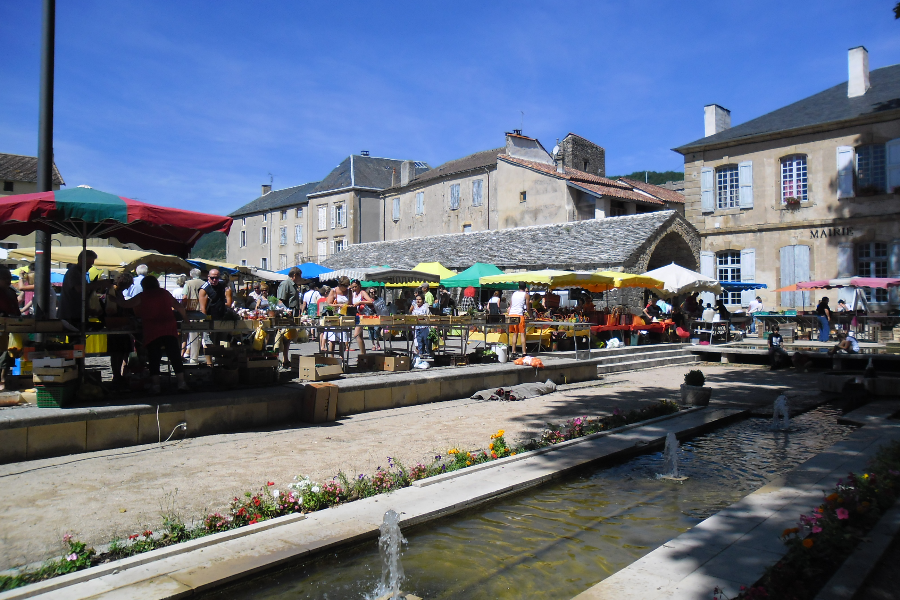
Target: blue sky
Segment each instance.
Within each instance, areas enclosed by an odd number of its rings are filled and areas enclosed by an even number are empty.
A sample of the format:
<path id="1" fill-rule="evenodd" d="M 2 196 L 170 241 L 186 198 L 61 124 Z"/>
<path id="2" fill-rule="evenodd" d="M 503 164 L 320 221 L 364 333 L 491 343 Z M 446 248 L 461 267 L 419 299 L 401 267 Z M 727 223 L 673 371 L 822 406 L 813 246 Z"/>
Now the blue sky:
<path id="1" fill-rule="evenodd" d="M 900 22 L 893 19 L 894 0 L 855 2 L 450 2 L 309 2 L 57 0 L 55 159 L 69 186 L 81 184 L 154 203 L 224 214 L 254 199 L 271 172 L 276 189 L 321 179 L 348 154 L 369 150 L 372 155 L 439 163 L 503 144 L 503 132 L 520 126 L 548 148 L 571 130 L 606 148 L 608 175 L 641 170 L 683 170 L 682 158 L 669 149 L 703 136 L 702 106 L 714 102 L 731 109 L 735 125 L 847 80 L 847 48 L 866 45 L 872 69 L 900 62 Z M 37 155 L 40 1 L 0 0 L 0 74 L 4 83 L 0 103 L 0 152 Z"/>

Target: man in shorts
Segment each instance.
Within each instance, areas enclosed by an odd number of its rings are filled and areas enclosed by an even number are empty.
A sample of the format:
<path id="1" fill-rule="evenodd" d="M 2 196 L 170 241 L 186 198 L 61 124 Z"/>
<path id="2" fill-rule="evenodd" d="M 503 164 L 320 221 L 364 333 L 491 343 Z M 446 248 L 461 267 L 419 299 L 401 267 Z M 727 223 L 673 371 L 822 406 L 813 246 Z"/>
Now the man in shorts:
<path id="1" fill-rule="evenodd" d="M 526 336 L 525 321 L 531 306 L 530 299 L 530 295 L 527 290 L 527 284 L 524 282 L 520 282 L 518 291 L 514 292 L 511 299 L 507 315 L 509 317 L 518 317 L 518 322 L 511 325 L 510 330 L 512 335 L 511 350 L 515 355 L 515 350 L 518 340 L 521 339 L 521 355 L 525 356 L 526 350 Z"/>

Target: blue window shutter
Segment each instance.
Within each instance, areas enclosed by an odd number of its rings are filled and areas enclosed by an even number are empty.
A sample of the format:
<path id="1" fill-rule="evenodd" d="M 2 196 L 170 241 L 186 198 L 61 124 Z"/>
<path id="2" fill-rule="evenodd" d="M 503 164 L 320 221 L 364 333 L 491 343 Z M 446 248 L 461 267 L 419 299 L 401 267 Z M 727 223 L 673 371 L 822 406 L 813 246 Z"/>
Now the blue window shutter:
<path id="1" fill-rule="evenodd" d="M 848 198 L 854 196 L 854 148 L 849 146 L 841 146 L 837 148 L 837 198 Z"/>
<path id="2" fill-rule="evenodd" d="M 714 185 L 714 169 L 706 167 L 701 169 L 701 208 L 702 212 L 713 212 L 715 208 Z"/>
<path id="3" fill-rule="evenodd" d="M 709 277 L 713 279 L 717 279 L 715 253 L 708 251 L 700 251 L 700 271 L 702 275 Z M 715 303 L 715 295 L 709 292 L 704 292 L 699 295 L 699 300 L 703 303 L 704 307 L 706 303 Z"/>
<path id="4" fill-rule="evenodd" d="M 780 248 L 780 270 L 781 276 L 780 287 L 785 287 L 797 283 L 794 273 L 794 246 L 786 246 Z M 794 307 L 795 292 L 781 292 L 781 307 Z"/>
<path id="5" fill-rule="evenodd" d="M 796 245 L 794 248 L 794 268 L 795 282 L 810 281 L 810 250 L 809 246 L 801 245 Z M 811 295 L 809 291 L 796 291 L 795 302 L 798 300 L 801 306 L 809 306 L 811 301 Z"/>
<path id="6" fill-rule="evenodd" d="M 739 204 L 740 208 L 753 208 L 753 180 L 752 161 L 743 161 L 738 166 L 739 192 Z"/>
<path id="7" fill-rule="evenodd" d="M 755 282 L 755 249 L 743 249 L 740 254 L 741 260 L 741 278 L 742 282 Z M 744 290 L 741 296 L 741 305 L 747 307 L 757 294 L 757 290 Z"/>
<path id="8" fill-rule="evenodd" d="M 900 138 L 889 141 L 885 145 L 886 169 L 887 190 L 890 194 L 896 187 L 900 186 Z"/>

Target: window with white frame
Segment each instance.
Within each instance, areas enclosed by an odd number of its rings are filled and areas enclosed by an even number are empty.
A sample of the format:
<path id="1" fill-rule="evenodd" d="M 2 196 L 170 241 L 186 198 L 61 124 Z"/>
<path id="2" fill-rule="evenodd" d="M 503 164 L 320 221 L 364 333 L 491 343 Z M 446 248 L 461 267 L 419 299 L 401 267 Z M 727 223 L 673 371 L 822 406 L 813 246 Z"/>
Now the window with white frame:
<path id="1" fill-rule="evenodd" d="M 241 266 L 247 266 L 247 260 L 245 259 L 241 259 Z"/>
<path id="2" fill-rule="evenodd" d="M 267 227 L 261 227 L 260 232 L 260 244 L 264 245 L 268 243 L 268 238 Z"/>
<path id="3" fill-rule="evenodd" d="M 336 204 L 335 207 L 335 213 L 336 225 L 339 227 L 347 227 L 347 212 L 345 204 Z"/>
<path id="4" fill-rule="evenodd" d="M 287 220 L 288 211 L 286 210 L 282 210 L 280 214 L 280 220 L 285 221 L 283 220 Z"/>
<path id="5" fill-rule="evenodd" d="M 295 243 L 299 244 L 303 242 L 303 229 L 302 225 L 295 225 Z"/>
<path id="6" fill-rule="evenodd" d="M 738 208 L 740 204 L 739 197 L 740 190 L 738 165 L 727 165 L 716 169 L 716 205 L 717 209 Z"/>
<path id="7" fill-rule="evenodd" d="M 481 206 L 483 202 L 483 179 L 477 179 L 472 181 L 472 206 Z"/>
<path id="8" fill-rule="evenodd" d="M 279 269 L 283 269 L 287 268 L 287 255 L 285 254 L 280 254 L 279 257 Z"/>
<path id="9" fill-rule="evenodd" d="M 336 253 L 340 252 L 346 249 L 346 243 L 345 239 L 335 239 L 334 242 L 334 248 L 333 252 Z"/>
<path id="10" fill-rule="evenodd" d="M 243 217 L 242 220 L 242 226 L 246 226 L 246 217 Z"/>
<path id="11" fill-rule="evenodd" d="M 888 276 L 888 244 L 880 242 L 857 244 L 857 276 L 862 277 L 873 277 L 884 278 Z M 862 288 L 867 300 L 871 302 L 888 302 L 888 293 L 886 289 Z"/>
<path id="12" fill-rule="evenodd" d="M 462 228 L 464 234 L 465 233 L 471 233 L 472 229 L 472 225 L 467 223 L 468 224 L 464 224 Z"/>
<path id="13" fill-rule="evenodd" d="M 327 206 L 322 205 L 317 207 L 318 217 L 318 231 L 325 231 L 327 228 Z"/>
<path id="14" fill-rule="evenodd" d="M 296 218 L 302 218 L 303 216 L 303 209 L 304 208 L 300 207 L 296 209 Z"/>
<path id="15" fill-rule="evenodd" d="M 392 221 L 396 222 L 400 220 L 400 197 L 393 198 L 392 217 Z"/>
<path id="16" fill-rule="evenodd" d="M 268 258 L 264 257 L 260 259 L 260 268 L 266 270 L 268 269 L 268 264 L 267 259 Z"/>
<path id="17" fill-rule="evenodd" d="M 279 233 L 279 246 L 283 246 L 287 245 L 287 226 L 281 226 Z"/>
<path id="18" fill-rule="evenodd" d="M 246 247 L 247 243 L 246 238 L 246 233 L 245 229 L 240 231 L 240 236 L 239 240 L 240 244 L 240 247 Z"/>
<path id="19" fill-rule="evenodd" d="M 781 159 L 781 167 L 782 203 L 788 203 L 790 198 L 794 201 L 804 202 L 808 200 L 808 186 L 807 157 L 804 155 L 797 155 L 783 158 Z"/>
<path id="20" fill-rule="evenodd" d="M 424 192 L 416 192 L 416 215 L 424 215 Z"/>
<path id="21" fill-rule="evenodd" d="M 741 281 L 741 255 L 740 251 L 724 251 L 716 254 L 717 277 L 718 281 L 733 281 L 737 282 Z M 726 305 L 741 305 L 741 292 L 728 292 L 724 291 L 719 297 Z"/>
<path id="22" fill-rule="evenodd" d="M 455 210 L 459 209 L 460 203 L 460 184 L 452 184 L 450 187 L 450 210 Z"/>
<path id="23" fill-rule="evenodd" d="M 856 147 L 857 192 L 861 195 L 871 195 L 885 193 L 886 189 L 886 153 L 884 144 L 873 144 Z"/>

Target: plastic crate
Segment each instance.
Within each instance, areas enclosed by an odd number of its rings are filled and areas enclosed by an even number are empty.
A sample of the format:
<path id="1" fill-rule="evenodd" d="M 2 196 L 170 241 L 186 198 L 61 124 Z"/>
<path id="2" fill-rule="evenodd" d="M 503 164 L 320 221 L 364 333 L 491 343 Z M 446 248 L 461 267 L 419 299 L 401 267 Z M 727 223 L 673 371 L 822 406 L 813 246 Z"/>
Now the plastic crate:
<path id="1" fill-rule="evenodd" d="M 72 403 L 76 396 L 77 389 L 77 385 L 47 385 L 45 386 L 36 386 L 37 406 L 40 408 L 62 408 Z"/>

